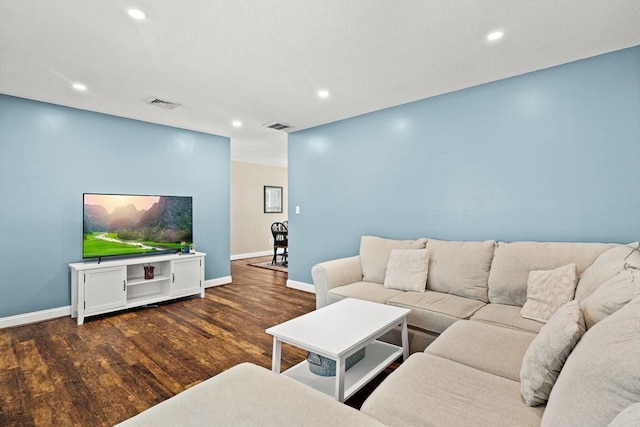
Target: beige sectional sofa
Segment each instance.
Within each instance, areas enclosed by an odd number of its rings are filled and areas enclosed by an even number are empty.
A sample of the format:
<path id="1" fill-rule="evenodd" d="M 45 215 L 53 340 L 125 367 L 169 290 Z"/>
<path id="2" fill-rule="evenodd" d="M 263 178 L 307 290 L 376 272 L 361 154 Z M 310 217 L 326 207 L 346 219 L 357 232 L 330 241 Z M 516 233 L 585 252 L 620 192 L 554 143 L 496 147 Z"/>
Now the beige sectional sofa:
<path id="1" fill-rule="evenodd" d="M 361 410 L 388 425 L 453 426 L 607 425 L 623 410 L 640 400 L 640 296 L 640 255 L 637 244 L 629 245 L 593 243 L 523 242 L 462 242 L 425 239 L 402 241 L 366 236 L 361 239 L 360 255 L 317 264 L 312 269 L 318 308 L 347 297 L 363 299 L 410 308 L 409 319 L 412 356 L 382 383 L 363 405 Z M 574 289 L 568 302 L 557 311 L 559 316 L 568 310 L 575 319 L 569 327 L 565 319 L 550 318 L 543 333 L 544 322 L 522 317 L 522 310 L 528 299 L 530 272 L 544 273 L 575 263 Z M 386 287 L 385 262 L 389 261 L 392 250 L 426 248 L 429 260 L 426 288 L 423 293 Z M 547 363 L 545 375 L 558 378 L 537 378 L 528 372 L 568 331 L 573 334 L 558 359 Z M 554 392 L 533 407 L 525 403 L 522 394 L 531 389 L 532 382 Z M 640 420 L 640 404 L 626 412 Z M 529 375 L 523 388 L 522 375 Z"/>
<path id="2" fill-rule="evenodd" d="M 640 254 L 637 244 L 507 242 L 457 242 L 429 239 L 403 241 L 364 236 L 357 256 L 321 263 L 312 268 L 318 308 L 347 297 L 409 307 L 413 354 L 380 384 L 357 411 L 311 389 L 253 365 L 243 364 L 204 382 L 123 423 L 127 425 L 288 425 L 487 426 L 640 426 Z"/>
<path id="3" fill-rule="evenodd" d="M 413 241 L 401 241 L 370 236 L 364 236 L 361 241 L 361 255 L 324 262 L 313 267 L 312 272 L 318 308 L 347 297 L 358 298 L 381 303 L 411 308 L 409 319 L 411 346 L 412 352 L 424 350 L 428 344 L 455 322 L 462 319 L 471 319 L 537 333 L 544 324 L 520 316 L 520 310 L 526 299 L 527 280 L 530 270 L 549 270 L 572 262 L 576 264 L 577 274 L 581 275 L 601 254 L 617 245 L 598 243 L 516 242 L 510 243 L 490 241 L 479 242 L 420 239 Z M 429 261 L 426 292 L 409 292 L 386 288 L 384 282 L 387 262 L 391 249 L 426 249 L 429 253 Z"/>

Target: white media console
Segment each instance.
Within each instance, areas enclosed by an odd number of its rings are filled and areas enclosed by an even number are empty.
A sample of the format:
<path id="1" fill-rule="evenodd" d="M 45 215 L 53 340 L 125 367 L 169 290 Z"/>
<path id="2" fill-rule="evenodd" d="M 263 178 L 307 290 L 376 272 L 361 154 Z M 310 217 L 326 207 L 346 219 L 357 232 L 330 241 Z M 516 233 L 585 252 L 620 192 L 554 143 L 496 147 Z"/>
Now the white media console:
<path id="1" fill-rule="evenodd" d="M 78 325 L 82 325 L 86 317 L 197 294 L 203 298 L 205 294 L 204 281 L 204 263 L 205 253 L 196 252 L 192 254 L 173 254 L 119 259 L 115 260 L 74 263 L 68 264 L 71 271 L 71 317 L 76 318 Z M 153 278 L 145 279 L 144 266 L 154 266 Z"/>

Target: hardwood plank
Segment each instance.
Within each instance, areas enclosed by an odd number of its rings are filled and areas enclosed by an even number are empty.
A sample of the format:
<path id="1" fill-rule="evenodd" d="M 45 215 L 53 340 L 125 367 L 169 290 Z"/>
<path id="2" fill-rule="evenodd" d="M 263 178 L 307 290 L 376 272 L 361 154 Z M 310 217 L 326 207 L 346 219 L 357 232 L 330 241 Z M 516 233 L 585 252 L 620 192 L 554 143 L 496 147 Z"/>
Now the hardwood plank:
<path id="1" fill-rule="evenodd" d="M 141 308 L 88 318 L 80 327 L 70 317 L 0 330 L 0 426 L 109 426 L 128 418 L 164 400 L 239 363 L 251 362 L 267 368 L 271 366 L 272 337 L 264 332 L 267 328 L 315 309 L 315 295 L 285 287 L 287 274 L 247 265 L 271 257 L 264 257 L 231 262 L 232 284 L 207 289 L 205 298 L 191 297 L 160 304 L 157 308 Z M 284 344 L 282 354 L 282 369 L 286 369 L 306 358 L 306 351 Z M 358 407 L 368 394 L 361 392 L 346 403 Z"/>
<path id="2" fill-rule="evenodd" d="M 20 381 L 20 373 L 18 369 L 12 369 L 10 370 L 4 370 L 0 371 L 0 388 L 3 392 L 0 398 L 0 425 L 5 426 L 31 426 L 35 425 L 28 407 L 29 394 L 25 390 L 21 390 Z"/>
<path id="3" fill-rule="evenodd" d="M 17 347 L 17 354 L 21 370 L 25 376 L 26 380 L 26 384 L 31 394 L 36 396 L 45 393 L 54 391 L 54 386 L 50 379 L 48 372 L 48 368 L 38 351 L 34 340 L 28 341 L 19 343 Z"/>
<path id="4" fill-rule="evenodd" d="M 0 370 L 8 370 L 17 368 L 19 366 L 15 355 L 12 343 L 12 337 L 8 332 L 0 330 Z"/>

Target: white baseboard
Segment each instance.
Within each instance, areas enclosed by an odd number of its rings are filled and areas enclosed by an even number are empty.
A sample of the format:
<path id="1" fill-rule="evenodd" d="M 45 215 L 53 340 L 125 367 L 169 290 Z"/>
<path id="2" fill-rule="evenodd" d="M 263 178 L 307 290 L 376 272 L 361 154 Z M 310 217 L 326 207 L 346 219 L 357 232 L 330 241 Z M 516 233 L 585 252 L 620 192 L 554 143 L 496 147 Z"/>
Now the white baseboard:
<path id="1" fill-rule="evenodd" d="M 265 251 L 249 253 L 231 255 L 230 259 L 231 261 L 236 260 L 250 258 L 273 255 L 273 250 L 268 250 L 270 251 Z"/>
<path id="2" fill-rule="evenodd" d="M 303 291 L 315 294 L 315 288 L 312 284 L 308 284 L 308 283 L 291 280 L 287 280 L 286 287 Z"/>
<path id="3" fill-rule="evenodd" d="M 215 286 L 219 286 L 232 283 L 232 277 L 230 276 L 225 276 L 220 278 L 205 280 L 204 284 L 205 288 L 213 287 Z"/>
<path id="4" fill-rule="evenodd" d="M 66 306 L 57 308 L 49 309 L 33 312 L 0 318 L 0 329 L 23 325 L 38 322 L 71 315 L 71 306 Z"/>

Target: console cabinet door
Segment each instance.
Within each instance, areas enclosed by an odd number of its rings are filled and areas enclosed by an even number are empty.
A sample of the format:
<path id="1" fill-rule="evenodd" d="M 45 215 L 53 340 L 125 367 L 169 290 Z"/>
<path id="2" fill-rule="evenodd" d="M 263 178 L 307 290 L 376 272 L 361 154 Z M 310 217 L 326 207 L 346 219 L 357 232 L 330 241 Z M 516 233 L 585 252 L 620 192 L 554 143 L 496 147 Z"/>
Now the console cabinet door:
<path id="1" fill-rule="evenodd" d="M 201 289 L 201 271 L 202 257 L 192 257 L 181 260 L 172 261 L 172 277 L 171 292 L 172 296 L 191 295 L 200 291 Z"/>
<path id="2" fill-rule="evenodd" d="M 117 266 L 104 268 L 88 270 L 84 271 L 84 295 L 85 313 L 89 313 L 107 311 L 115 308 L 124 307 L 126 304 L 126 266 Z"/>

